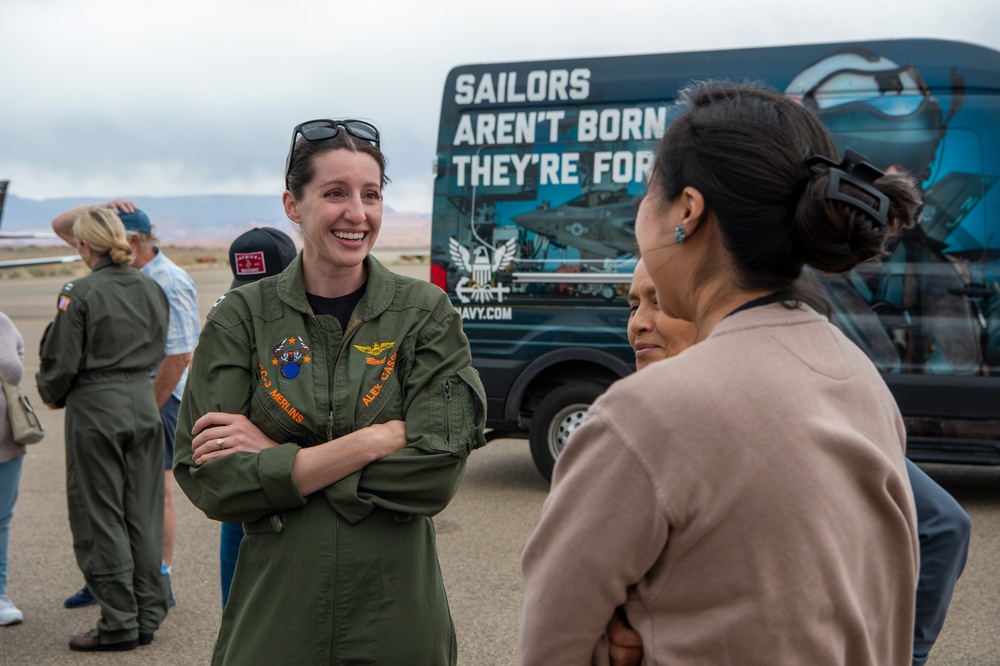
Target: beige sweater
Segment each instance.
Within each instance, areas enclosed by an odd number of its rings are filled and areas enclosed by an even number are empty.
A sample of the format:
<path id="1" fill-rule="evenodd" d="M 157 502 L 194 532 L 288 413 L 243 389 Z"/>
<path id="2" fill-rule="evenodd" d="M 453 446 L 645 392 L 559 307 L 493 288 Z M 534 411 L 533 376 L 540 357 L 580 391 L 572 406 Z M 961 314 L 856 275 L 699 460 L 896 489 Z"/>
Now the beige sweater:
<path id="1" fill-rule="evenodd" d="M 905 433 L 899 412 L 881 377 L 862 352 L 810 308 L 791 310 L 775 303 L 742 311 L 724 319 L 704 342 L 616 383 L 596 402 L 558 461 L 542 517 L 523 554 L 524 596 L 518 657 L 520 664 L 581 664 L 606 662 L 605 627 L 615 607 L 622 604 L 644 644 L 645 664 L 710 665 L 909 666 L 919 554 L 914 508 L 904 463 Z"/>

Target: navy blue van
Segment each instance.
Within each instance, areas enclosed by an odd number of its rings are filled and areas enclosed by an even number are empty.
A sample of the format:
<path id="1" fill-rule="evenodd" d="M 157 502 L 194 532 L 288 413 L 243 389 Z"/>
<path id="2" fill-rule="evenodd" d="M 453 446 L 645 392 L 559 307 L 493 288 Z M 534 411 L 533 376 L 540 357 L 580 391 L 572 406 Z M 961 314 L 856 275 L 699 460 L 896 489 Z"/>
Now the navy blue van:
<path id="1" fill-rule="evenodd" d="M 462 66 L 451 70 L 445 86 L 436 166 L 431 257 L 431 280 L 447 292 L 461 315 L 488 395 L 488 423 L 494 437 L 528 437 L 535 463 L 547 479 L 568 436 L 583 419 L 590 404 L 611 383 L 635 369 L 626 334 L 628 308 L 624 298 L 636 257 L 635 214 L 657 141 L 677 113 L 676 92 L 695 80 L 722 79 L 771 85 L 815 111 L 831 130 L 841 150 L 853 148 L 881 168 L 907 170 L 922 183 L 924 204 L 918 225 L 893 240 L 886 258 L 846 274 L 821 276 L 834 323 L 864 349 L 881 370 L 906 419 L 911 460 L 1000 464 L 1000 186 L 1000 52 L 969 44 L 942 40 L 892 40 L 867 42 Z"/>

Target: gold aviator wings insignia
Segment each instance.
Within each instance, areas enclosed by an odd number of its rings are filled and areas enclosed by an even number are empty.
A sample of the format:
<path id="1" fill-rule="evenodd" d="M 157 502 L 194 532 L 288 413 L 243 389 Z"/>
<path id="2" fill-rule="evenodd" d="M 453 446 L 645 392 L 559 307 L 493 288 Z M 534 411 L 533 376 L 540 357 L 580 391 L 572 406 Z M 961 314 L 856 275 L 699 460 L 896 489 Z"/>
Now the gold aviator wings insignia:
<path id="1" fill-rule="evenodd" d="M 382 342 L 380 343 L 375 343 L 369 346 L 359 345 L 352 345 L 358 350 L 373 356 L 377 356 L 392 348 L 395 344 L 395 342 Z"/>

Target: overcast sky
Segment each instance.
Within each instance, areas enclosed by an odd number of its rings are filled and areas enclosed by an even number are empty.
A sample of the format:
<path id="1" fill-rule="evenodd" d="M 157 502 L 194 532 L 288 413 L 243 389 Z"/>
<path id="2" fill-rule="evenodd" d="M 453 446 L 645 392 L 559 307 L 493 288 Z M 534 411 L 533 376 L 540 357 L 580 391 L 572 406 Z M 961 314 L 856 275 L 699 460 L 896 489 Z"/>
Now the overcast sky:
<path id="1" fill-rule="evenodd" d="M 952 38 L 1000 49 L 1000 8 L 991 0 L 826 0 L 600 0 L 505 0 L 499 3 L 476 0 L 169 0 L 0 0 L 0 179 L 11 179 L 10 193 L 26 198 L 163 196 L 189 194 L 279 194 L 290 129 L 300 121 L 320 117 L 372 118 L 382 131 L 392 183 L 385 192 L 386 204 L 399 211 L 429 213 L 438 116 L 447 71 L 460 64 L 906 37 Z"/>

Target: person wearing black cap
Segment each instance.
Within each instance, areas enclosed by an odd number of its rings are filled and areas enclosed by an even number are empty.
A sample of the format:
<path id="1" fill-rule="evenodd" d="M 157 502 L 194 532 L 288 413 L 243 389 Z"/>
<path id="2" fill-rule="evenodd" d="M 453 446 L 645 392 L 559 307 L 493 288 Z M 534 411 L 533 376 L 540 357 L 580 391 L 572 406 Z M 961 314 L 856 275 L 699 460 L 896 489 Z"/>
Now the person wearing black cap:
<path id="1" fill-rule="evenodd" d="M 149 217 L 131 201 L 115 199 L 106 203 L 80 206 L 65 212 L 54 219 L 52 225 L 57 235 L 75 248 L 72 230 L 73 221 L 83 212 L 96 209 L 109 209 L 117 213 L 125 228 L 134 257 L 131 266 L 154 279 L 167 295 L 170 308 L 170 318 L 165 356 L 154 371 L 154 392 L 164 426 L 166 441 L 165 457 L 164 514 L 162 572 L 167 578 L 170 606 L 175 604 L 172 588 L 169 581 L 175 544 L 177 518 L 173 497 L 173 482 L 172 464 L 177 416 L 193 350 L 198 338 L 200 327 L 200 317 L 195 284 L 188 274 L 169 259 L 160 249 Z M 77 608 L 92 605 L 95 601 L 87 586 L 63 601 L 66 608 Z"/>
<path id="2" fill-rule="evenodd" d="M 268 227 L 253 228 L 242 234 L 233 241 L 229 249 L 230 267 L 234 278 L 230 288 L 234 289 L 262 278 L 276 275 L 282 272 L 294 259 L 297 251 L 291 238 L 280 230 Z M 220 546 L 220 577 L 223 609 L 226 605 L 243 533 L 242 522 L 223 522 L 221 527 Z"/>
<path id="3" fill-rule="evenodd" d="M 276 275 L 285 269 L 296 256 L 297 252 L 293 240 L 285 233 L 272 227 L 258 227 L 242 234 L 233 241 L 229 249 L 230 267 L 234 278 L 231 285 L 232 289 L 254 282 L 261 278 Z"/>

